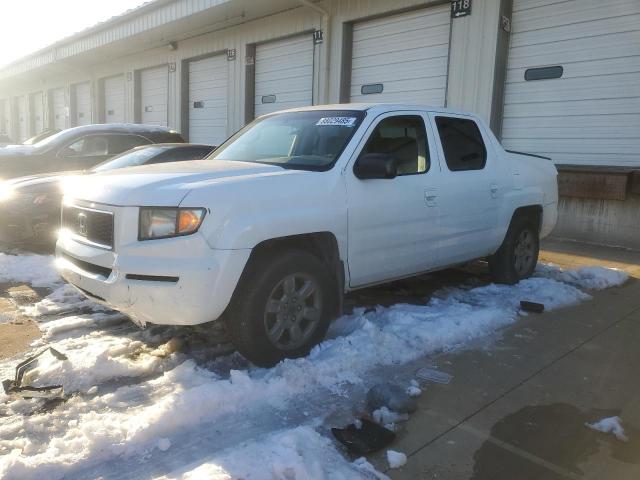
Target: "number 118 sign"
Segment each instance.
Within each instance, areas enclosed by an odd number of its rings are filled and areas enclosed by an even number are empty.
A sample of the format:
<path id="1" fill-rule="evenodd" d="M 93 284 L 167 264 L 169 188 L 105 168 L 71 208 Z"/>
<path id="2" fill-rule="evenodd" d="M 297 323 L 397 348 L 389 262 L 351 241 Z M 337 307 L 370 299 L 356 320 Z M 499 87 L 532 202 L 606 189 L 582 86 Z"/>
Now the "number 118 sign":
<path id="1" fill-rule="evenodd" d="M 470 15 L 471 13 L 471 0 L 453 0 L 451 4 L 451 17 L 454 18 Z"/>

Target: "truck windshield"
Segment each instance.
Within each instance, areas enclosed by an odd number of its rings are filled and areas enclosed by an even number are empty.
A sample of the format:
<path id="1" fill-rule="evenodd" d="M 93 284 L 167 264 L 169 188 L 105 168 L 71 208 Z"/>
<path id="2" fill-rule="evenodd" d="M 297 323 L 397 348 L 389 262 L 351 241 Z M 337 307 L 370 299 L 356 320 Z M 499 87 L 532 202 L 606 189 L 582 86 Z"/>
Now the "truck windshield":
<path id="1" fill-rule="evenodd" d="M 280 113 L 259 118 L 239 131 L 218 148 L 209 158 L 213 159 L 263 163 L 281 166 L 285 168 L 323 171 L 331 168 L 357 129 L 365 115 L 364 111 L 340 110 L 318 110 Z"/>

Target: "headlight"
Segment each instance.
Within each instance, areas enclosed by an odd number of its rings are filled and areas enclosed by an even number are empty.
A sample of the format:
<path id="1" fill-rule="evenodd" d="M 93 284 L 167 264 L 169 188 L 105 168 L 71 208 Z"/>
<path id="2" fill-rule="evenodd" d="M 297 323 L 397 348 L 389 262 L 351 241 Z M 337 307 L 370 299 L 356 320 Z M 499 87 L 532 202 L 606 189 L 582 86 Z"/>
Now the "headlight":
<path id="1" fill-rule="evenodd" d="M 139 231 L 138 240 L 144 240 L 166 238 L 192 234 L 196 232 L 200 226 L 205 216 L 205 209 L 201 208 L 177 208 L 155 207 L 141 207 L 139 218 Z"/>
<path id="2" fill-rule="evenodd" d="M 14 194 L 14 190 L 11 186 L 7 185 L 0 184 L 0 202 L 2 202 L 8 200 L 12 198 Z"/>

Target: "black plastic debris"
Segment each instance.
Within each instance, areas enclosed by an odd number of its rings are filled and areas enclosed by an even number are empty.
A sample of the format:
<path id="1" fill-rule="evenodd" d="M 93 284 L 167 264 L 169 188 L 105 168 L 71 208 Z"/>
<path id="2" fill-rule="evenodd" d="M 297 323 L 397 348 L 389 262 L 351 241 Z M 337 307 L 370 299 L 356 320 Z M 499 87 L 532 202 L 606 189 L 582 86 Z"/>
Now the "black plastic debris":
<path id="1" fill-rule="evenodd" d="M 2 382 L 4 390 L 7 395 L 14 395 L 26 398 L 42 398 L 49 399 L 62 398 L 64 395 L 64 390 L 62 385 L 56 385 L 37 387 L 26 385 L 22 385 L 24 375 L 38 359 L 44 353 L 49 352 L 57 359 L 61 361 L 68 360 L 67 356 L 52 347 L 48 347 L 18 364 L 17 366 L 14 380 L 7 379 Z"/>
<path id="2" fill-rule="evenodd" d="M 343 428 L 332 428 L 331 430 L 335 438 L 352 452 L 359 455 L 365 455 L 375 452 L 384 448 L 393 442 L 396 436 L 394 432 L 372 421 L 363 418 L 359 420 L 360 425 L 350 424 Z"/>
<path id="3" fill-rule="evenodd" d="M 534 302 L 526 301 L 520 301 L 520 308 L 525 311 L 535 313 L 542 313 L 545 309 L 545 308 L 544 304 Z"/>

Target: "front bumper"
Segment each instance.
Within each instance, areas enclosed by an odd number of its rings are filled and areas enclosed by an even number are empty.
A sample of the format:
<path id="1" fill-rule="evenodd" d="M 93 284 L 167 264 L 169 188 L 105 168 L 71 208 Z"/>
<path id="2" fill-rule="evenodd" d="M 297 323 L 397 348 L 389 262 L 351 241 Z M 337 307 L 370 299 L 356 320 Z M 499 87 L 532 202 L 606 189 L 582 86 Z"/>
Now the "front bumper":
<path id="1" fill-rule="evenodd" d="M 138 324 L 196 325 L 217 319 L 227 307 L 250 254 L 251 249 L 231 250 L 212 250 L 200 233 L 189 236 L 140 242 L 135 241 L 125 245 L 118 245 L 117 237 L 115 250 L 108 250 L 83 243 L 79 239 L 61 233 L 56 248 L 56 264 L 63 278 L 91 298 L 105 305 L 128 315 Z"/>

